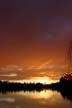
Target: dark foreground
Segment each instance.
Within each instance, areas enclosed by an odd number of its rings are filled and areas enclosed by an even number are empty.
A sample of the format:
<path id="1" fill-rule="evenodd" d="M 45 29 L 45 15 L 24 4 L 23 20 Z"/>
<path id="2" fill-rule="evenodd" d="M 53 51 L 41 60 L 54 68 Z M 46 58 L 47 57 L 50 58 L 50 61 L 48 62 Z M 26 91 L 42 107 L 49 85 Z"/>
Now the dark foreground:
<path id="1" fill-rule="evenodd" d="M 65 80 L 61 78 L 60 81 L 61 82 L 50 84 L 46 84 L 44 85 L 40 83 L 35 83 L 37 84 L 33 83 L 26 83 L 20 84 L 22 83 L 16 83 L 8 82 L 0 81 L 0 93 L 17 92 L 15 91 L 25 91 L 23 92 L 28 91 L 39 91 L 37 92 L 44 90 L 50 89 L 51 90 L 60 92 L 63 97 L 68 99 L 72 100 L 72 80 L 68 81 Z"/>

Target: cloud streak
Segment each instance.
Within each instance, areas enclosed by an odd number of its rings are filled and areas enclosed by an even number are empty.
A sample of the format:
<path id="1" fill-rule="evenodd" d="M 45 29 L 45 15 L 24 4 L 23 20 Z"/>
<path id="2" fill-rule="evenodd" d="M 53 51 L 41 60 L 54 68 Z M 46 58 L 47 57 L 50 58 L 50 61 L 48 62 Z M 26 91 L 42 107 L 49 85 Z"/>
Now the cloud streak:
<path id="1" fill-rule="evenodd" d="M 34 65 L 26 67 L 18 66 L 10 66 L 2 67 L 0 70 L 0 79 L 4 79 L 7 78 L 5 79 L 18 80 L 24 80 L 28 79 L 32 77 L 42 77 L 46 76 L 52 78 L 52 79 L 56 79 L 57 77 L 57 79 L 61 77 L 65 71 L 65 66 L 63 65 L 54 65 L 51 63 L 50 65 L 50 62 L 47 62 L 43 64 L 38 67 L 34 66 Z"/>
<path id="2" fill-rule="evenodd" d="M 0 74 L 0 77 L 16 77 L 18 75 L 15 73 L 11 73 L 13 74 Z"/>

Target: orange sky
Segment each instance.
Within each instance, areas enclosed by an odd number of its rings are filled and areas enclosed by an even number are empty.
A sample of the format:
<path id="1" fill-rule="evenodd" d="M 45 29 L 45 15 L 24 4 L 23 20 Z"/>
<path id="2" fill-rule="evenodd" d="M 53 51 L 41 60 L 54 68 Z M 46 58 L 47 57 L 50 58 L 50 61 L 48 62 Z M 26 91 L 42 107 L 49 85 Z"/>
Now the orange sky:
<path id="1" fill-rule="evenodd" d="M 34 77 L 39 76 L 39 78 L 42 74 L 42 77 L 47 76 L 51 77 L 52 78 L 56 78 L 56 75 L 55 77 L 51 75 L 57 74 L 57 80 L 65 70 L 60 67 L 65 65 L 65 57 L 67 56 L 67 52 L 69 41 L 72 40 L 72 5 L 71 7 L 72 1 L 63 1 L 51 0 L 44 0 L 39 1 L 37 0 L 35 1 L 31 0 L 33 1 L 28 0 L 28 2 L 24 0 L 25 1 L 17 1 L 11 0 L 13 1 L 7 1 L 7 2 L 4 0 L 4 2 L 0 1 L 0 79 L 26 79 L 30 77 Z M 16 66 L 16 69 L 7 71 L 8 70 L 5 70 L 8 66 Z M 38 68 L 44 66 L 42 65 L 47 63 L 50 63 L 47 65 L 48 69 L 36 69 Z M 21 74 L 20 75 L 20 71 L 18 71 L 19 66 L 21 66 L 23 69 Z M 36 67 L 36 68 L 29 70 L 31 69 L 28 70 L 29 67 Z M 50 69 L 48 68 L 52 66 L 54 66 L 55 67 Z M 9 75 L 6 73 L 10 73 L 10 76 L 6 76 Z M 12 69 L 15 67 L 9 67 Z M 4 69 L 3 71 L 2 69 L 3 67 Z M 59 69 L 56 68 L 59 67 Z M 15 75 L 17 74 L 18 76 Z"/>

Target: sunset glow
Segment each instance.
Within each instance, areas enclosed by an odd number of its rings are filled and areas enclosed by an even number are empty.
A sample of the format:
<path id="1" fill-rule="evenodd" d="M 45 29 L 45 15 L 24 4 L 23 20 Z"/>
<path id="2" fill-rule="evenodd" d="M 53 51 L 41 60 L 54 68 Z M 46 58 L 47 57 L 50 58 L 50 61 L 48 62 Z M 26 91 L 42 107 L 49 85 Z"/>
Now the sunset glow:
<path id="1" fill-rule="evenodd" d="M 8 80 L 11 82 L 15 82 L 20 83 L 18 82 L 23 83 L 36 83 L 49 84 L 58 82 L 60 80 L 55 80 L 51 79 L 48 77 L 32 77 L 34 78 L 30 78 L 26 80 Z"/>
<path id="2" fill-rule="evenodd" d="M 50 84 L 58 81 L 59 80 L 53 80 L 47 77 L 35 77 L 31 79 L 31 82 L 38 83 L 46 84 Z"/>
<path id="3" fill-rule="evenodd" d="M 72 0 L 0 0 L 0 108 L 72 108 L 72 87 L 71 89 L 72 83 Z"/>
<path id="4" fill-rule="evenodd" d="M 71 8 L 67 7 L 67 4 L 72 4 L 71 1 L 67 1 L 70 3 L 68 3 L 62 0 L 51 0 L 43 0 L 45 1 L 31 0 L 33 1 L 28 0 L 28 2 L 25 0 L 17 1 L 11 0 L 7 2 L 4 0 L 4 2 L 2 1 L 0 1 L 0 80 L 6 80 L 11 81 L 9 80 L 16 81 L 25 81 L 46 83 L 50 83 L 54 81 L 52 80 L 59 80 L 62 75 L 65 71 L 64 65 L 65 67 L 65 62 L 69 41 L 72 40 L 72 5 Z"/>

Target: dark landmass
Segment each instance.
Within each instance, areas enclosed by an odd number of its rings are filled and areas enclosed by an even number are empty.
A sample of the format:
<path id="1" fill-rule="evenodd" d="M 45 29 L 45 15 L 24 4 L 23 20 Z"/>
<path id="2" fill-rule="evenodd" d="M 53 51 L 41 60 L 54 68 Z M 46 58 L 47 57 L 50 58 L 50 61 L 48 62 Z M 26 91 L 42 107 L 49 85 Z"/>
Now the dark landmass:
<path id="1" fill-rule="evenodd" d="M 68 99 L 72 101 L 72 80 L 65 80 L 62 78 L 61 77 L 60 82 L 55 83 L 51 84 L 47 84 L 35 83 L 22 83 L 24 84 L 11 82 L 4 81 L 0 81 L 0 93 L 17 92 L 15 91 L 25 91 L 23 92 L 28 91 L 36 91 L 41 92 L 39 91 L 50 89 L 51 90 L 60 92 L 63 97 Z"/>

